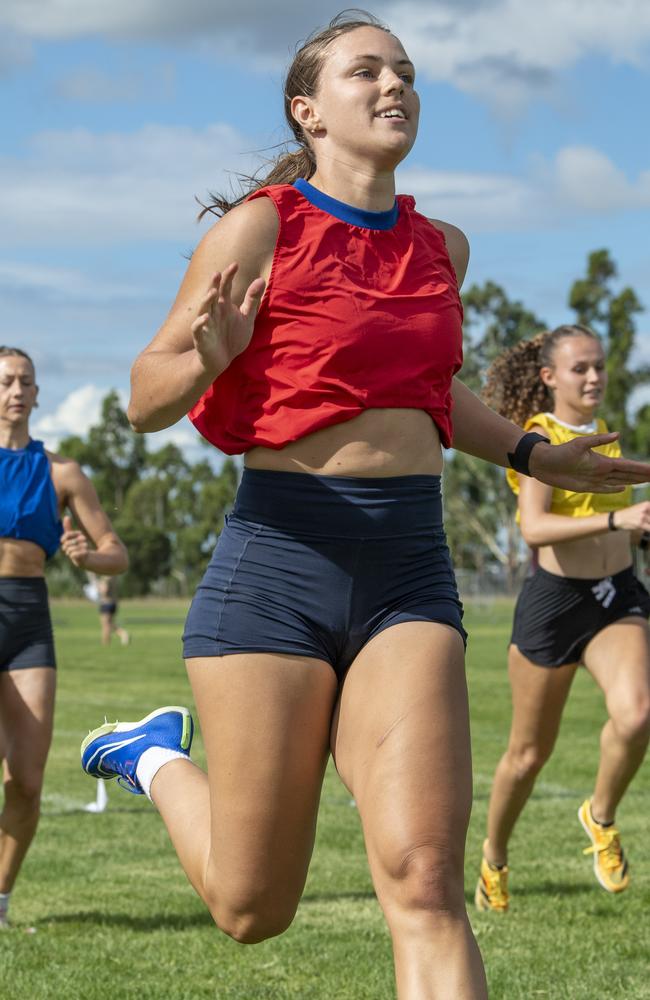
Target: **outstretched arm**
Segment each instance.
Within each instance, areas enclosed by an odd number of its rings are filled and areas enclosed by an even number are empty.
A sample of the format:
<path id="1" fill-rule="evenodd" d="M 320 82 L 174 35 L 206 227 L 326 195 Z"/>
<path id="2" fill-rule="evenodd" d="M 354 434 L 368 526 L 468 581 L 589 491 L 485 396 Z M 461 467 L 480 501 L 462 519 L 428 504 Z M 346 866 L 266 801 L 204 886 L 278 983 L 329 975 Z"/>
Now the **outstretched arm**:
<path id="1" fill-rule="evenodd" d="M 579 492 L 597 492 L 606 493 L 619 491 L 626 485 L 650 481 L 650 464 L 623 459 L 609 458 L 591 450 L 595 447 L 616 440 L 619 435 L 614 434 L 582 436 L 562 445 L 536 444 L 530 455 L 529 464 L 531 475 L 545 484 Z M 488 407 L 458 379 L 453 379 L 452 391 L 454 404 L 454 430 L 453 447 L 497 465 L 508 467 L 508 453 L 514 451 L 524 432 L 521 428 L 499 415 Z"/>

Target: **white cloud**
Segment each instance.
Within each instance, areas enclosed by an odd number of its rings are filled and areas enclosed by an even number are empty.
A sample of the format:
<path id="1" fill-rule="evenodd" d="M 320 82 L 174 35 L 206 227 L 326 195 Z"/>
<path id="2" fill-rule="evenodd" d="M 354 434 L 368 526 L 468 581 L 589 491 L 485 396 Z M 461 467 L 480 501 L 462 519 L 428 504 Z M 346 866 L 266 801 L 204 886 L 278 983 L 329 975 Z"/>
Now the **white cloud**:
<path id="1" fill-rule="evenodd" d="M 427 216 L 450 221 L 470 231 L 508 231 L 514 229 L 528 228 L 542 221 L 543 216 L 542 199 L 529 180 L 507 175 L 465 172 L 454 173 L 417 168 L 409 168 L 399 172 L 398 189 L 411 193 L 415 196 L 418 210 Z"/>
<path id="2" fill-rule="evenodd" d="M 167 444 L 175 444 L 192 462 L 202 458 L 206 458 L 209 453 L 202 445 L 200 436 L 186 416 L 181 421 L 173 426 L 146 436 L 149 450 L 157 451 Z"/>
<path id="3" fill-rule="evenodd" d="M 108 281 L 101 274 L 91 277 L 77 269 L 0 260 L 0 288 L 13 295 L 17 294 L 35 296 L 39 301 L 48 300 L 82 303 L 101 303 L 112 302 L 117 299 L 124 302 L 142 299 L 148 291 L 141 285 L 130 284 Z"/>
<path id="4" fill-rule="evenodd" d="M 92 384 L 86 384 L 70 393 L 57 407 L 53 413 L 42 416 L 33 423 L 32 431 L 36 438 L 44 440 L 46 447 L 56 450 L 62 438 L 72 435 L 85 436 L 91 426 L 99 421 L 102 401 L 106 395 L 105 391 Z"/>
<path id="5" fill-rule="evenodd" d="M 390 7 L 391 21 L 418 67 L 430 78 L 447 81 L 493 105 L 508 115 L 518 111 L 531 96 L 555 94 L 555 78 L 558 71 L 574 65 L 585 56 L 595 53 L 635 65 L 647 58 L 650 44 L 650 5 L 643 0 L 550 0 L 535 4 L 527 0 L 480 0 L 459 13 L 458 4 L 450 0 L 434 3 L 398 1 Z"/>
<path id="6" fill-rule="evenodd" d="M 0 223 L 15 245 L 102 246 L 115 242 L 157 240 L 188 240 L 192 245 L 198 236 L 195 220 L 198 209 L 193 197 L 206 198 L 208 190 L 230 190 L 231 181 L 228 169 L 247 173 L 258 165 L 255 157 L 241 151 L 253 149 L 255 144 L 227 124 L 216 124 L 200 129 L 149 124 L 132 133 L 96 134 L 84 129 L 41 132 L 33 137 L 24 156 L 0 158 Z"/>
<path id="7" fill-rule="evenodd" d="M 555 174 L 557 190 L 562 200 L 580 210 L 598 214 L 621 210 L 650 208 L 650 169 L 641 172 L 635 183 L 630 183 L 624 173 L 599 151 L 586 147 L 576 147 L 564 148 L 556 157 Z"/>
<path id="8" fill-rule="evenodd" d="M 33 55 L 33 49 L 30 41 L 9 29 L 0 32 L 0 76 L 3 76 L 32 61 Z M 2 22 L 2 16 L 0 11 L 0 25 Z"/>
<path id="9" fill-rule="evenodd" d="M 44 415 L 32 422 L 31 433 L 36 439 L 43 440 L 49 450 L 56 451 L 64 438 L 73 435 L 85 438 L 91 427 L 99 423 L 103 401 L 108 393 L 107 389 L 88 383 L 70 392 L 56 407 L 52 413 Z M 223 456 L 213 448 L 206 449 L 202 444 L 200 436 L 185 416 L 176 425 L 146 436 L 148 451 L 157 451 L 169 443 L 174 443 L 191 463 L 207 459 L 216 467 L 220 466 Z M 125 409 L 129 398 L 124 391 L 117 389 L 121 404 Z"/>
<path id="10" fill-rule="evenodd" d="M 238 166 L 243 173 L 253 171 L 259 162 L 254 155 L 239 153 L 254 146 L 228 125 L 214 124 L 203 129 L 148 125 L 134 133 L 97 135 L 85 130 L 41 133 L 34 138 L 26 157 L 0 160 L 0 226 L 10 234 L 14 246 L 94 246 L 168 240 L 190 249 L 202 233 L 195 223 L 197 207 L 192 195 L 206 196 L 208 190 L 228 190 L 232 182 L 224 166 Z M 475 231 L 508 231 L 560 224 L 564 217 L 589 214 L 596 216 L 650 207 L 650 168 L 631 180 L 599 150 L 577 146 L 562 148 L 551 162 L 539 157 L 532 159 L 525 175 L 435 171 L 415 166 L 399 171 L 399 189 L 413 191 L 425 213 L 448 218 Z M 0 261 L 0 286 L 19 286 L 81 301 L 136 299 L 141 289 L 101 279 L 90 279 L 76 270 L 50 266 L 41 268 Z"/>
<path id="11" fill-rule="evenodd" d="M 430 216 L 451 221 L 473 232 L 502 232 L 561 226 L 580 216 L 607 216 L 621 211 L 650 209 L 650 170 L 643 171 L 633 182 L 601 152 L 592 148 L 575 146 L 561 149 L 550 163 L 539 156 L 531 160 L 527 175 L 521 176 L 480 173 L 448 173 L 420 168 L 407 168 L 399 173 L 399 189 L 414 193 L 420 211 Z"/>
<path id="12" fill-rule="evenodd" d="M 278 0 L 271 7 L 256 0 L 240 0 L 235 4 L 222 0 L 145 0 L 114 0 L 109 4 L 92 3 L 87 0 L 4 0 L 0 14 L 0 24 L 32 38 L 62 40 L 98 35 L 120 40 L 161 41 L 184 44 L 190 41 L 213 44 L 232 52 L 233 48 L 251 55 L 251 50 L 269 51 L 284 58 L 296 39 L 319 23 L 326 23 L 339 9 L 329 4 L 318 4 L 308 10 L 297 0 Z"/>
<path id="13" fill-rule="evenodd" d="M 556 74 L 592 53 L 602 54 L 616 61 L 637 65 L 647 59 L 650 42 L 650 4 L 645 0 L 547 0 L 536 4 L 528 0 L 379 0 L 374 9 L 401 37 L 422 73 L 432 79 L 447 81 L 489 103 L 508 116 L 518 112 L 532 95 L 556 96 Z M 296 42 L 336 13 L 339 5 L 318 2 L 308 8 L 297 0 L 282 0 L 271 7 L 256 0 L 241 0 L 236 5 L 224 0 L 166 0 L 114 0 L 109 4 L 89 3 L 85 0 L 5 0 L 0 11 L 0 26 L 31 39 L 65 40 L 92 35 L 113 38 L 218 48 L 229 57 L 254 62 L 285 64 Z"/>
<path id="14" fill-rule="evenodd" d="M 145 72 L 135 70 L 122 71 L 118 74 L 110 74 L 94 66 L 79 66 L 62 76 L 58 81 L 55 88 L 56 93 L 64 99 L 82 103 L 104 104 L 109 103 L 129 103 L 145 99 L 156 101 L 165 101 L 171 97 L 174 89 L 175 75 L 174 68 L 168 63 Z"/>

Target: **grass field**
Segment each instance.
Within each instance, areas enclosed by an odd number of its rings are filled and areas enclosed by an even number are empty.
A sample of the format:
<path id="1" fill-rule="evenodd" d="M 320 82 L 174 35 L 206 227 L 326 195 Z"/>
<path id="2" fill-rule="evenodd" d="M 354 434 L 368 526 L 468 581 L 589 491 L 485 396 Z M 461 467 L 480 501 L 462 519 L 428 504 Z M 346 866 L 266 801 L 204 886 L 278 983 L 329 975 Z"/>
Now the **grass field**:
<path id="1" fill-rule="evenodd" d="M 0 997 L 10 1000 L 187 1000 L 290 1000 L 377 1000 L 394 996 L 389 940 L 372 891 L 356 811 L 331 768 L 326 776 L 316 848 L 305 895 L 292 928 L 283 936 L 252 948 L 235 944 L 217 931 L 183 876 L 159 818 L 149 804 L 110 785 L 108 811 L 98 816 L 83 811 L 83 805 L 95 797 L 96 784 L 79 770 L 78 748 L 81 737 L 104 717 L 136 718 L 159 703 L 192 703 L 179 651 L 184 603 L 130 602 L 122 605 L 122 619 L 135 637 L 130 647 L 101 648 L 95 608 L 72 602 L 53 605 L 61 677 L 55 737 L 47 774 L 42 822 L 12 899 L 13 930 L 0 935 Z M 608 895 L 594 881 L 590 860 L 581 855 L 586 842 L 575 813 L 591 786 L 604 710 L 596 687 L 580 671 L 570 699 L 559 744 L 516 831 L 511 850 L 512 911 L 505 917 L 469 912 L 485 958 L 492 1000 L 650 999 L 649 939 L 650 865 L 648 766 L 639 774 L 618 815 L 632 864 L 633 886 L 619 898 Z M 505 601 L 471 605 L 466 616 L 471 638 L 468 665 L 473 724 L 475 801 L 468 841 L 466 887 L 468 902 L 472 900 L 492 772 L 506 740 L 509 708 L 504 654 L 511 609 Z M 202 760 L 200 736 L 195 756 Z"/>

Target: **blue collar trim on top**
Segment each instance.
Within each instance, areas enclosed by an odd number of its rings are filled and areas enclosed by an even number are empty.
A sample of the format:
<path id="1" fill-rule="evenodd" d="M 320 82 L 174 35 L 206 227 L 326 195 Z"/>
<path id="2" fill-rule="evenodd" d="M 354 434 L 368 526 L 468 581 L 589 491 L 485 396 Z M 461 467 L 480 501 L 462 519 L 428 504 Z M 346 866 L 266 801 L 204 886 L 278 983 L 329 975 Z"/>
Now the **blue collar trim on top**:
<path id="1" fill-rule="evenodd" d="M 294 183 L 294 187 L 313 205 L 340 220 L 346 223 L 363 228 L 378 230 L 389 230 L 397 223 L 399 215 L 399 206 L 397 198 L 392 208 L 386 211 L 376 211 L 364 210 L 333 198 L 316 188 L 303 178 L 298 178 Z"/>

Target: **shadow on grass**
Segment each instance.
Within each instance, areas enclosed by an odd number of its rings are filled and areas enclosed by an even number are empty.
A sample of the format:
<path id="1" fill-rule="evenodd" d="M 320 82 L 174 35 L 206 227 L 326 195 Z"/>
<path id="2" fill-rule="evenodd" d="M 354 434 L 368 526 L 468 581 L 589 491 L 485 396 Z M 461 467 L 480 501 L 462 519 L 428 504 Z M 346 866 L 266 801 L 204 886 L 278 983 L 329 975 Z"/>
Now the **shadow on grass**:
<path id="1" fill-rule="evenodd" d="M 315 903 L 341 901 L 349 901 L 376 900 L 376 894 L 369 889 L 364 891 L 339 892 L 325 893 L 307 893 L 302 897 L 300 906 L 303 906 Z"/>
<path id="2" fill-rule="evenodd" d="M 555 788 L 551 787 L 546 789 L 535 789 L 530 796 L 530 801 L 536 801 L 571 800 L 579 802 L 583 793 L 579 790 L 574 790 L 562 788 Z M 491 793 L 491 788 L 480 790 L 475 788 L 473 792 L 473 801 L 488 801 Z"/>
<path id="3" fill-rule="evenodd" d="M 582 896 L 586 900 L 593 897 L 595 887 L 588 885 L 581 885 L 552 882 L 547 880 L 527 886 L 518 886 L 513 892 L 513 899 L 535 898 L 541 896 L 552 897 L 577 897 Z M 474 904 L 474 892 L 465 892 L 466 902 Z"/>
<path id="4" fill-rule="evenodd" d="M 131 817 L 146 816 L 151 812 L 142 806 L 136 807 L 115 807 L 111 805 L 111 808 L 98 813 L 88 809 L 82 805 L 74 805 L 69 807 L 63 806 L 56 808 L 43 807 L 41 811 L 41 817 L 51 819 L 51 818 L 62 819 L 73 818 L 78 821 L 79 816 L 84 815 L 89 818 L 89 823 L 96 816 L 108 817 L 118 815 L 130 815 Z"/>
<path id="5" fill-rule="evenodd" d="M 117 927 L 143 933 L 149 933 L 161 930 L 188 930 L 201 927 L 214 927 L 214 923 L 207 910 L 189 914 L 169 913 L 148 914 L 142 917 L 129 914 L 92 910 L 79 912 L 47 915 L 39 919 L 38 923 L 41 927 L 77 924 L 85 926 L 93 925 L 97 927 Z M 375 894 L 370 891 L 341 893 L 319 893 L 305 896 L 301 901 L 301 906 L 317 903 L 344 900 L 375 900 Z"/>
<path id="6" fill-rule="evenodd" d="M 151 914 L 141 917 L 123 913 L 109 913 L 105 911 L 83 911 L 75 913 L 55 914 L 47 915 L 39 919 L 38 923 L 41 927 L 58 925 L 75 924 L 86 926 L 93 925 L 99 927 L 116 927 L 144 933 L 162 930 L 187 930 L 199 927 L 215 927 L 208 910 L 191 914 L 165 913 Z"/>
<path id="7" fill-rule="evenodd" d="M 517 898 L 544 896 L 583 896 L 586 898 L 593 895 L 594 890 L 592 886 L 561 883 L 546 880 L 529 886 L 517 887 L 516 894 Z"/>

